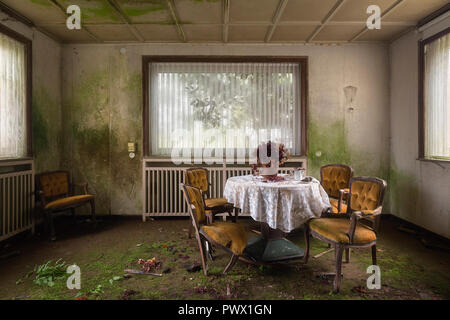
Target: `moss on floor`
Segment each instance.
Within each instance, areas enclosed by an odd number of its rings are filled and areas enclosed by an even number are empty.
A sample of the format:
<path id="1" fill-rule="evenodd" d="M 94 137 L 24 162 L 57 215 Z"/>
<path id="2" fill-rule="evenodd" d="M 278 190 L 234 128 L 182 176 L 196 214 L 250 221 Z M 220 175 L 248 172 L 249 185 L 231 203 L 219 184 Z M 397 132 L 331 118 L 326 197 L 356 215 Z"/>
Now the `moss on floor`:
<path id="1" fill-rule="evenodd" d="M 383 227 L 378 246 L 378 259 L 381 270 L 382 287 L 379 291 L 366 289 L 367 267 L 371 264 L 370 249 L 352 250 L 351 263 L 343 266 L 344 277 L 340 294 L 332 294 L 332 279 L 321 277 L 320 273 L 333 271 L 333 252 L 316 259 L 311 257 L 307 265 L 300 264 L 257 267 L 238 262 L 228 275 L 223 275 L 222 271 L 230 256 L 217 249 L 215 261 L 209 263 L 209 276 L 204 276 L 202 272 L 188 273 L 186 267 L 200 260 L 196 240 L 187 238 L 187 220 L 173 219 L 149 221 L 145 223 L 135 219 L 104 219 L 95 230 L 91 224 L 79 220 L 75 227 L 72 220 L 60 217 L 57 221 L 58 242 L 48 242 L 42 234 L 31 238 L 26 236 L 0 245 L 0 253 L 20 250 L 20 255 L 0 261 L 0 299 L 197 299 L 380 299 L 450 299 L 450 279 L 447 273 L 450 263 L 449 253 L 427 249 L 409 235 L 398 232 L 391 221 L 383 221 Z M 27 277 L 36 265 L 40 265 L 51 259 L 56 260 L 61 258 L 69 264 L 77 264 L 81 269 L 81 290 L 67 290 L 66 280 L 57 280 L 54 287 L 40 286 L 33 283 L 34 274 Z M 133 275 L 128 279 L 124 278 L 124 268 L 139 269 L 138 259 L 150 259 L 154 257 L 163 263 L 160 271 L 171 269 L 161 277 L 145 275 Z M 311 248 L 314 255 L 327 249 L 327 244 L 313 239 Z M 288 236 L 292 241 L 303 247 L 303 232 L 299 229 Z M 241 220 L 248 230 L 258 226 L 250 219 Z"/>

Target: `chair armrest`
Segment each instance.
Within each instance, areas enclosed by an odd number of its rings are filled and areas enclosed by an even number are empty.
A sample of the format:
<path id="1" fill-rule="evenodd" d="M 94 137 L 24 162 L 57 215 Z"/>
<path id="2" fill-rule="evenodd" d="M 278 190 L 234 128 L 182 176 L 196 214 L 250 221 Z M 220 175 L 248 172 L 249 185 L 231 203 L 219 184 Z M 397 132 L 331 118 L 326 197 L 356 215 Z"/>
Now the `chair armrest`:
<path id="1" fill-rule="evenodd" d="M 339 189 L 339 194 L 338 207 L 338 211 L 340 214 L 341 210 L 341 206 L 344 200 L 344 195 L 347 195 L 348 197 L 349 191 L 348 189 Z"/>
<path id="2" fill-rule="evenodd" d="M 72 186 L 77 187 L 82 187 L 85 195 L 88 194 L 88 183 L 86 182 L 82 182 L 84 183 L 72 183 Z"/>
<path id="3" fill-rule="evenodd" d="M 374 210 L 370 213 L 366 211 L 355 211 L 351 213 L 350 218 L 350 225 L 348 235 L 350 240 L 350 244 L 353 243 L 353 239 L 357 224 L 358 220 L 362 219 L 366 219 L 373 223 L 374 226 L 373 229 L 376 230 L 376 224 L 377 222 L 369 218 L 377 217 L 377 216 L 381 215 L 382 210 L 382 206 L 379 206 Z"/>
<path id="4" fill-rule="evenodd" d="M 205 212 L 207 223 L 207 225 L 214 223 L 213 222 L 214 217 L 211 212 Z"/>
<path id="5" fill-rule="evenodd" d="M 44 206 L 45 208 L 46 202 L 44 195 L 45 194 L 43 190 L 35 190 L 35 197 L 39 199 L 42 204 L 43 208 Z"/>

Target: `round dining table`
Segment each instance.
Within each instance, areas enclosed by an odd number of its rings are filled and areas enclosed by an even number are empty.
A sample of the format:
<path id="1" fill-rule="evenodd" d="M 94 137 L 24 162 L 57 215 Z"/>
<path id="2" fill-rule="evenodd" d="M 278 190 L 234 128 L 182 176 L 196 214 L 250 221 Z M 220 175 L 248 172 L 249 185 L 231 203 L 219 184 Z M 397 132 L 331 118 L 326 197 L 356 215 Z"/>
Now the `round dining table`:
<path id="1" fill-rule="evenodd" d="M 275 181 L 268 181 L 261 176 L 250 175 L 230 177 L 225 184 L 224 197 L 244 214 L 248 214 L 256 221 L 261 222 L 261 231 L 259 235 L 249 239 L 245 253 L 254 260 L 260 262 L 271 263 L 303 258 L 304 250 L 300 248 L 285 238 L 286 234 L 298 228 L 310 219 L 319 217 L 331 207 L 328 196 L 318 180 L 312 177 L 307 177 L 302 180 L 295 180 L 290 174 L 280 174 Z"/>

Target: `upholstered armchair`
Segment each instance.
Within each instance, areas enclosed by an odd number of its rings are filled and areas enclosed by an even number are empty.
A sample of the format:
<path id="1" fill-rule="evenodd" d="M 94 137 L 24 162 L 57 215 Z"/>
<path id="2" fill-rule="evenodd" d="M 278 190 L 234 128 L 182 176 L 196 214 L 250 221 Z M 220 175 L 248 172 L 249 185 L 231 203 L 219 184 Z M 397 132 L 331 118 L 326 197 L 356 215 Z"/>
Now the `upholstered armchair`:
<path id="1" fill-rule="evenodd" d="M 180 184 L 188 207 L 191 222 L 193 227 L 200 251 L 203 270 L 206 276 L 208 272 L 207 258 L 208 244 L 221 248 L 231 254 L 231 258 L 223 272 L 224 274 L 228 272 L 242 255 L 247 244 L 247 235 L 244 228 L 239 223 L 225 222 L 212 222 L 212 216 L 207 214 L 201 189 L 191 186 Z"/>
<path id="2" fill-rule="evenodd" d="M 95 223 L 95 200 L 94 195 L 88 194 L 87 183 L 70 183 L 70 179 L 69 172 L 65 171 L 53 171 L 36 175 L 36 192 L 37 198 L 40 202 L 41 208 L 44 212 L 47 225 L 50 227 L 52 241 L 56 240 L 53 219 L 54 214 L 61 211 L 70 210 L 75 219 L 75 208 L 88 203 L 91 208 L 92 219 Z M 75 187 L 83 188 L 83 194 L 79 195 L 75 195 L 74 192 Z"/>
<path id="3" fill-rule="evenodd" d="M 305 264 L 307 263 L 309 255 L 309 243 L 310 235 L 318 239 L 328 243 L 334 245 L 336 270 L 334 282 L 334 291 L 339 292 L 341 281 L 341 273 L 342 257 L 344 250 L 348 251 L 351 248 L 358 248 L 371 247 L 372 253 L 372 264 L 376 266 L 376 244 L 383 199 L 387 183 L 383 180 L 378 178 L 364 177 L 355 177 L 351 179 L 348 200 L 347 212 L 339 215 L 330 215 L 330 217 L 312 219 L 306 224 L 305 233 L 306 250 L 305 257 Z"/>
<path id="4" fill-rule="evenodd" d="M 349 187 L 350 181 L 353 175 L 353 169 L 349 166 L 341 164 L 332 164 L 320 167 L 321 184 L 324 189 L 327 193 L 330 199 L 331 209 L 331 213 L 336 214 L 341 213 L 345 213 L 347 210 L 347 206 L 346 202 L 349 191 Z"/>
<path id="5" fill-rule="evenodd" d="M 236 222 L 238 211 L 239 210 L 235 210 L 233 203 L 228 203 L 227 199 L 223 198 L 210 198 L 210 191 L 209 189 L 210 185 L 208 177 L 208 170 L 205 168 L 188 168 L 185 173 L 185 184 L 191 186 L 195 187 L 201 190 L 203 199 L 204 199 L 205 211 L 209 213 L 213 218 L 215 214 L 224 213 L 228 213 L 228 215 L 232 217 L 232 221 Z M 189 238 L 191 237 L 192 231 L 192 224 L 190 224 L 189 231 Z"/>

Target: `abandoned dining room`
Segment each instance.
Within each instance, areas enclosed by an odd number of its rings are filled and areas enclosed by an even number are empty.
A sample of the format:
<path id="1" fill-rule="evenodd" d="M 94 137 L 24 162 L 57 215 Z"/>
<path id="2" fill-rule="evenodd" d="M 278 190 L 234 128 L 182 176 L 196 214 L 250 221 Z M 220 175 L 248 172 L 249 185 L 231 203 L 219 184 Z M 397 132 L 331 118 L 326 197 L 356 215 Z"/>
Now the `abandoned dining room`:
<path id="1" fill-rule="evenodd" d="M 450 300 L 450 20 L 450 4 L 445 0 L 0 0 L 0 300 L 205 300 L 337 300 Z"/>

